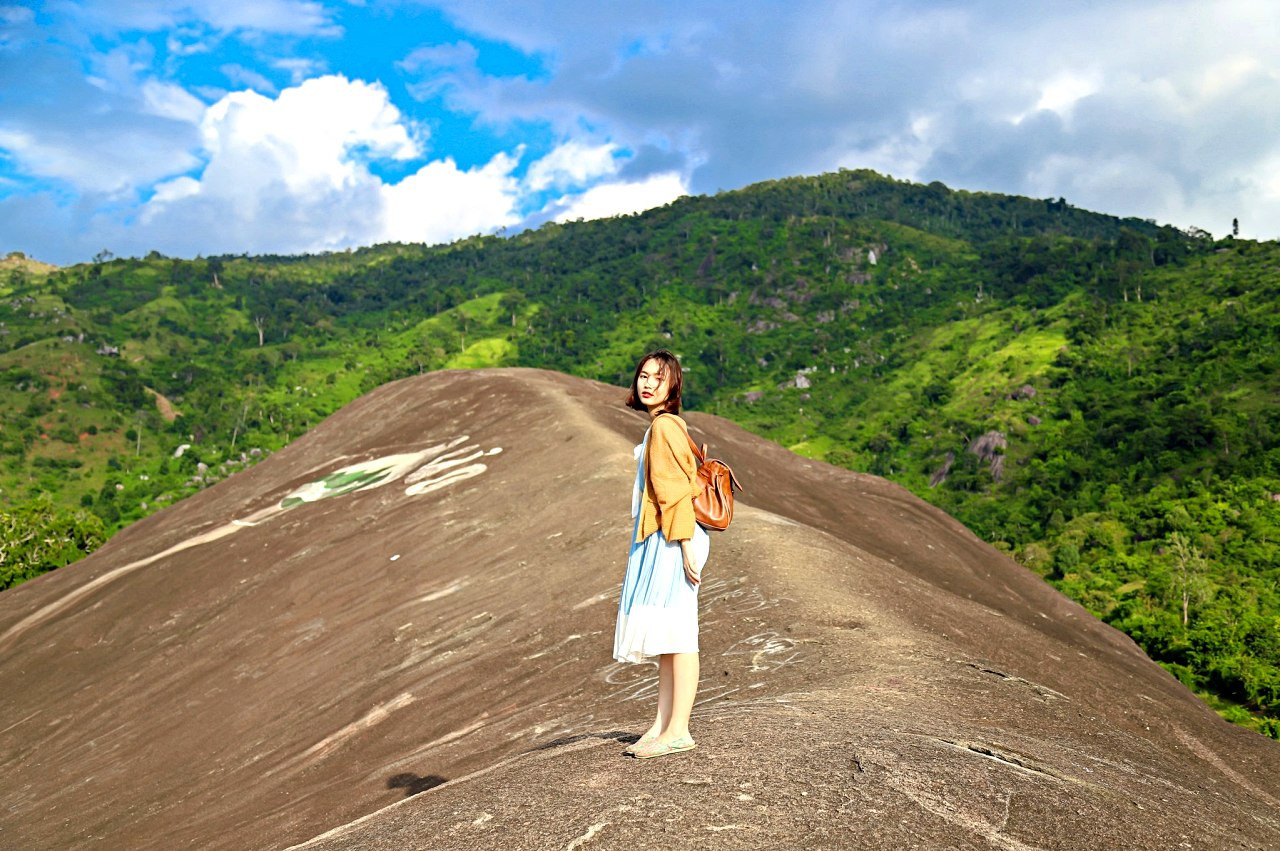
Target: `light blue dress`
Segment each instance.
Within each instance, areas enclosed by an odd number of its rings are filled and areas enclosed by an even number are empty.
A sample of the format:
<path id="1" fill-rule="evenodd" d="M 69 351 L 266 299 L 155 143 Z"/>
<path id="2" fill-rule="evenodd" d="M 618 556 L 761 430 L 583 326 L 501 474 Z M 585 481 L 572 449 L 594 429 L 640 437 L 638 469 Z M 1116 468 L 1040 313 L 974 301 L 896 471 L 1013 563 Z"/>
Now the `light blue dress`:
<path id="1" fill-rule="evenodd" d="M 684 573 L 682 550 L 678 542 L 667 542 L 660 528 L 638 543 L 634 542 L 638 529 L 641 502 L 645 480 L 645 451 L 649 437 L 647 430 L 644 441 L 634 448 L 637 469 L 632 498 L 633 529 L 626 573 L 623 582 L 614 645 L 614 658 L 622 662 L 640 662 L 661 654 L 698 652 L 697 587 L 688 582 Z M 696 523 L 692 541 L 697 569 L 701 571 L 709 555 L 709 535 Z"/>

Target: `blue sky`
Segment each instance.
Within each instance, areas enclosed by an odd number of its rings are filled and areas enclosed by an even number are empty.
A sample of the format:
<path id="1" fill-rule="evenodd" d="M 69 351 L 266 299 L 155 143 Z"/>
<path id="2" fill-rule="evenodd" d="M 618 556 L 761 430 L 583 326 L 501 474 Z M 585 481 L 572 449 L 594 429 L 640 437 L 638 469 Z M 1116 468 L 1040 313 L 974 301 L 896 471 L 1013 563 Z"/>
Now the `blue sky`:
<path id="1" fill-rule="evenodd" d="M 1237 217 L 1244 237 L 1280 238 L 1280 19 L 1271 0 L 1127 0 L 1019 3 L 993 0 L 710 2 L 344 0 L 63 0 L 10 6 L 0 0 L 0 252 L 15 250 L 58 264 L 84 261 L 103 248 L 121 256 L 320 252 L 387 241 L 444 242 L 478 233 L 510 232 L 546 221 L 616 215 L 766 179 L 856 167 L 968 189 L 1065 198 L 1078 206 L 1224 234 Z"/>

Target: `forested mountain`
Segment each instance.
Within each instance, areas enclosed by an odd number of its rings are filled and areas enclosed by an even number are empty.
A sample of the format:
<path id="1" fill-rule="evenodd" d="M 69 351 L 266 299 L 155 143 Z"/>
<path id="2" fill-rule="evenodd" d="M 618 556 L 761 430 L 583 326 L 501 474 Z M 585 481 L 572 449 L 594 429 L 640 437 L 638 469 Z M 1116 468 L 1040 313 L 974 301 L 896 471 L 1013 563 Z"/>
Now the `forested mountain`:
<path id="1" fill-rule="evenodd" d="M 0 588 L 70 560 L 121 527 L 276 450 L 357 395 L 390 379 L 437 368 L 516 364 L 546 367 L 625 385 L 638 354 L 661 345 L 677 351 L 688 369 L 688 405 L 726 416 L 803 454 L 892 478 L 938 505 L 1138 641 L 1151 656 L 1208 697 L 1228 718 L 1280 735 L 1280 366 L 1280 247 L 1089 213 L 1064 202 L 955 191 L 857 171 L 777 181 L 707 198 L 689 198 L 638 216 L 551 226 L 509 237 L 474 238 L 443 247 L 388 245 L 324 256 L 110 259 L 51 272 L 19 263 L 0 271 L 0 399 L 2 431 Z"/>

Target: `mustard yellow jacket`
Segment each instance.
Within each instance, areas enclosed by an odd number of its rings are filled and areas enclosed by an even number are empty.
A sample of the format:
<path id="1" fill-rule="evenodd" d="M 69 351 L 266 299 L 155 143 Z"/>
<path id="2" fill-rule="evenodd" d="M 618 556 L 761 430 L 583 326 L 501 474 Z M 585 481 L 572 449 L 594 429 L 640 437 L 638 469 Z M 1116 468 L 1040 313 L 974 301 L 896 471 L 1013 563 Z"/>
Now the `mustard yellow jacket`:
<path id="1" fill-rule="evenodd" d="M 681 418 L 673 414 L 662 414 L 653 420 L 645 454 L 645 482 L 636 542 L 641 541 L 660 528 L 669 542 L 691 539 L 694 535 L 695 519 L 692 502 L 697 484 L 696 474 L 697 462 L 687 437 L 687 427 Z"/>

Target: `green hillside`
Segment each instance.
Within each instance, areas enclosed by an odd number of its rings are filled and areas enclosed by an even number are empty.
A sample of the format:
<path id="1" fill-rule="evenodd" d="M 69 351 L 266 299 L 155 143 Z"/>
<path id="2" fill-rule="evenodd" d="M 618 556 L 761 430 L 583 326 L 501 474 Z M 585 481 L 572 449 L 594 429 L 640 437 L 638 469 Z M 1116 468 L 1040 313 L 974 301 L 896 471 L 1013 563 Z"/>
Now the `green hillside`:
<path id="1" fill-rule="evenodd" d="M 625 385 L 639 352 L 662 345 L 677 351 L 688 369 L 689 406 L 726 416 L 805 455 L 892 478 L 948 511 L 1136 641 L 1233 720 L 1280 736 L 1280 376 L 1280 245 L 1229 240 L 1078 210 L 1067 203 L 925 187 L 859 171 L 777 181 L 612 220 L 553 225 L 509 238 L 474 238 L 443 247 L 389 245 L 323 256 L 109 259 L 51 272 L 16 266 L 0 279 L 1 528 L 0 588 L 64 563 L 124 525 L 251 464 L 363 392 L 390 379 L 438 368 L 517 364 L 546 367 Z"/>

